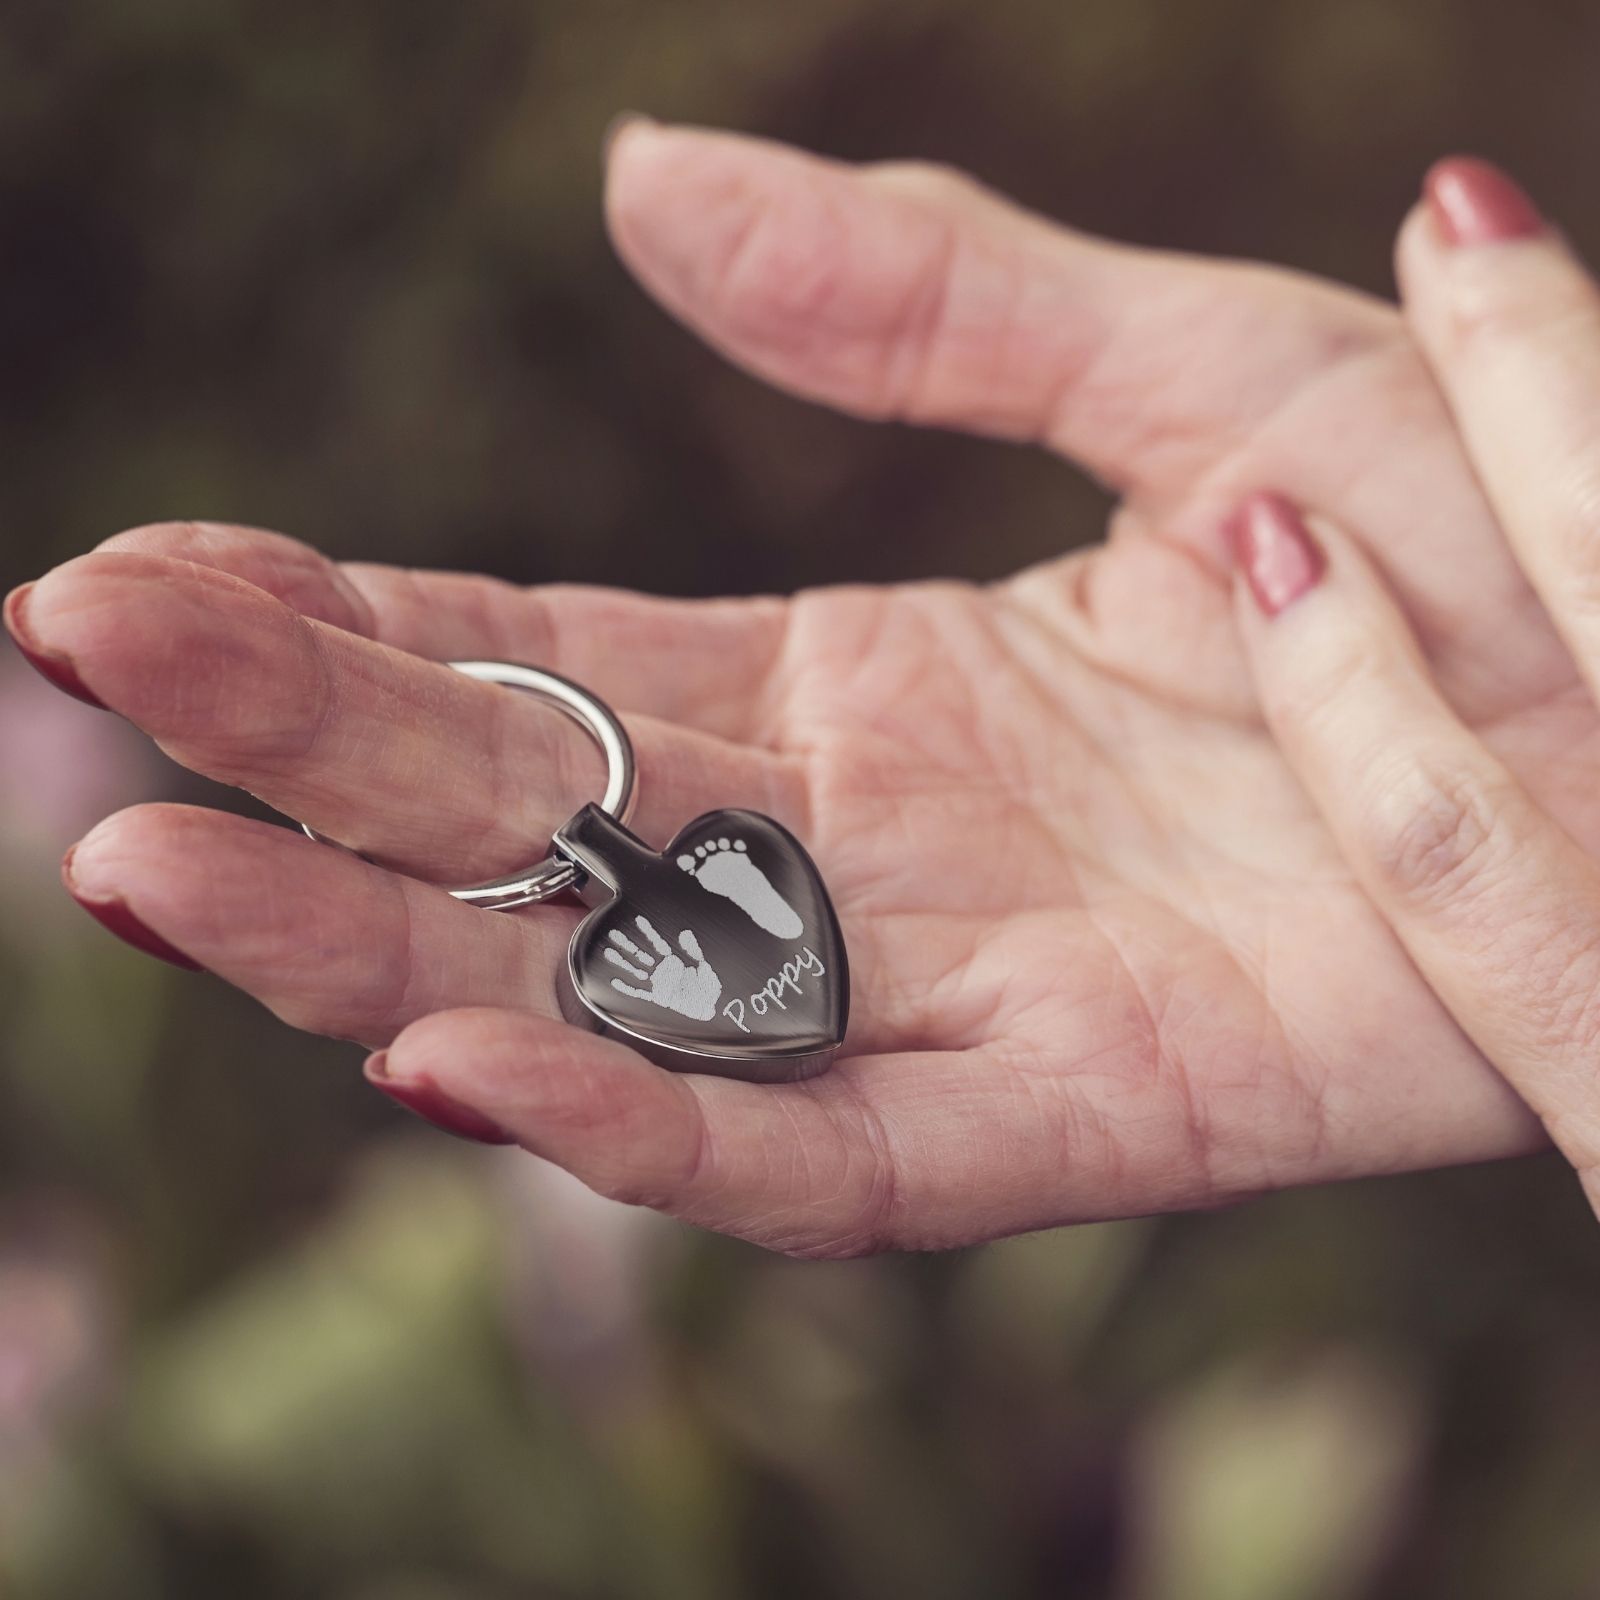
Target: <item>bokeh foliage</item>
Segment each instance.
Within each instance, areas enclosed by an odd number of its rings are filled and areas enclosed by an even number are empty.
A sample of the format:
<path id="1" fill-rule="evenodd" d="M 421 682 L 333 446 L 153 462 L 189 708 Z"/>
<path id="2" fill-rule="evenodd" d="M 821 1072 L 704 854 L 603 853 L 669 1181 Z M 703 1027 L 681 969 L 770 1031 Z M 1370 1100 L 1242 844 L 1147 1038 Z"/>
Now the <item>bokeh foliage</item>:
<path id="1" fill-rule="evenodd" d="M 597 1201 L 525 1159 L 458 1148 L 373 1103 L 350 1048 L 299 1037 L 214 981 L 167 971 L 119 947 L 62 902 L 54 858 L 104 811 L 155 794 L 236 803 L 165 767 L 111 719 L 65 702 L 9 662 L 0 695 L 0 1592 L 54 1600 L 299 1596 L 338 1600 L 1105 1596 L 1107 1600 L 1566 1600 L 1600 1577 L 1600 1278 L 1594 1229 L 1560 1167 L 1548 1160 L 1269 1198 L 1225 1214 L 1064 1231 L 948 1257 L 799 1266 Z M 1265 256 L 1386 290 L 1389 238 L 1428 159 L 1461 146 L 1509 159 L 1581 241 L 1600 242 L 1586 161 L 1600 134 L 1593 7 L 1377 0 L 900 0 L 455 0 L 6 0 L 0 23 L 0 570 L 8 587 L 127 524 L 188 514 L 278 526 L 347 556 L 705 593 L 938 574 L 985 577 L 1099 535 L 1099 490 L 1034 452 L 847 421 L 761 390 L 665 321 L 611 260 L 598 220 L 599 141 L 619 108 L 762 131 L 844 156 L 947 159 L 1078 225 L 1169 247 Z"/>

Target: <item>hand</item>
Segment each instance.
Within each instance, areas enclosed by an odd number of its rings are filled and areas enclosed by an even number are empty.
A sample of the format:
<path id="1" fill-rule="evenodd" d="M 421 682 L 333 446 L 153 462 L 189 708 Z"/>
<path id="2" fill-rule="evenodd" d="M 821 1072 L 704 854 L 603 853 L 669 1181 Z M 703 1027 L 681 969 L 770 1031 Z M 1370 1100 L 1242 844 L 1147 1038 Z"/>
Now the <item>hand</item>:
<path id="1" fill-rule="evenodd" d="M 1542 801 L 1517 774 L 1520 738 L 1515 729 L 1472 730 L 1441 693 L 1405 617 L 1351 537 L 1326 523 L 1313 529 L 1285 502 L 1258 500 L 1239 525 L 1241 626 L 1272 728 L 1365 886 L 1464 1031 L 1526 1099 L 1580 1175 L 1590 1202 L 1600 1210 L 1600 870 L 1592 819 L 1559 785 L 1593 783 L 1592 729 L 1576 731 L 1567 775 L 1547 775 Z M 1591 695 L 1600 693 L 1596 484 L 1600 461 L 1600 290 L 1507 179 L 1478 163 L 1457 163 L 1436 174 L 1431 203 L 1407 220 L 1400 253 L 1407 314 L 1448 398 L 1511 543 L 1577 662 Z"/>
<path id="2" fill-rule="evenodd" d="M 368 1073 L 394 1092 L 497 1128 L 605 1192 L 799 1254 L 953 1244 L 1065 1221 L 1219 1202 L 1266 1187 L 1509 1153 L 1539 1142 L 1537 1123 L 1450 1020 L 1343 859 L 1262 723 L 1235 623 L 1222 522 L 1248 489 L 1273 485 L 1361 530 L 1408 609 L 1447 696 L 1574 828 L 1600 829 L 1591 748 L 1600 722 L 1504 545 L 1424 363 L 1391 307 L 1286 273 L 1131 252 L 1051 227 L 950 174 L 915 167 L 845 168 L 747 139 L 631 124 L 612 145 L 607 209 L 621 254 L 665 305 L 759 374 L 847 409 L 1040 441 L 1116 481 L 1126 494 L 1109 543 L 984 588 L 942 582 L 694 605 L 584 588 L 519 590 L 485 579 L 333 563 L 281 536 L 174 524 L 122 535 L 12 598 L 11 626 L 41 661 L 145 728 L 180 762 L 251 791 L 384 864 L 372 866 L 281 829 L 187 807 L 140 807 L 108 819 L 69 858 L 73 891 L 103 914 L 126 917 L 306 1028 L 388 1048 Z M 835 893 L 852 956 L 855 1002 L 848 1056 L 823 1078 L 783 1089 L 671 1074 L 554 1020 L 551 978 L 574 913 L 482 914 L 425 885 L 510 871 L 594 785 L 591 771 L 564 771 L 543 711 L 433 663 L 465 655 L 538 661 L 587 683 L 627 714 L 644 778 L 637 828 L 653 845 L 712 805 L 764 809 L 803 837 Z"/>

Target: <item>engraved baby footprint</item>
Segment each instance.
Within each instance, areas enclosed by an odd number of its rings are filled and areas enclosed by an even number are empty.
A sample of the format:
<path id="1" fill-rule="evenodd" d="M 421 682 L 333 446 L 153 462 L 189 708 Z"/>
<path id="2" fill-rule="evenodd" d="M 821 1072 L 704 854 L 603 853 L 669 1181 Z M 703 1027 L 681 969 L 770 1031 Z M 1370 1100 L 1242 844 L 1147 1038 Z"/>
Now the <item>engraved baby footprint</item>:
<path id="1" fill-rule="evenodd" d="M 732 901 L 760 927 L 779 938 L 794 939 L 803 933 L 803 921 L 749 856 L 745 842 L 722 837 L 696 845 L 693 855 L 687 853 L 677 856 L 677 864 L 710 891 Z"/>
<path id="2" fill-rule="evenodd" d="M 693 965 L 687 964 L 659 934 L 646 917 L 640 915 L 635 918 L 637 928 L 654 953 L 642 949 L 618 929 L 609 930 L 610 945 L 604 950 L 605 958 L 623 970 L 642 988 L 613 977 L 612 986 L 622 992 L 699 1021 L 713 1018 L 722 987 L 720 978 L 706 961 L 695 934 L 687 928 L 679 933 L 678 943 Z"/>

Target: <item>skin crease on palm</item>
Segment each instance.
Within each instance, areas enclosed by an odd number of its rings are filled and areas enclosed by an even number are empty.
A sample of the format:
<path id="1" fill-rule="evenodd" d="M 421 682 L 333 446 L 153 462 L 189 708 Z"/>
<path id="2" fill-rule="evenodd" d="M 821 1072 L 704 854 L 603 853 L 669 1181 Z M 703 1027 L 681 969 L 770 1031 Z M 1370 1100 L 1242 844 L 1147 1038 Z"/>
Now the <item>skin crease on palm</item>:
<path id="1" fill-rule="evenodd" d="M 1273 1187 L 1511 1154 L 1543 1143 L 1536 1123 L 1450 1020 L 1358 888 L 1260 723 L 1235 629 L 1223 523 L 1245 493 L 1270 487 L 1357 532 L 1400 597 L 1451 700 L 1583 843 L 1600 848 L 1595 714 L 1484 503 L 1433 381 L 1391 305 L 1275 269 L 1129 251 L 1062 230 L 941 169 L 841 166 L 755 140 L 640 123 L 626 125 L 609 152 L 607 216 L 619 252 L 655 298 L 731 358 L 786 389 L 850 410 L 1038 442 L 1092 469 L 1123 495 L 1108 541 L 984 588 L 942 581 L 698 604 L 335 564 L 287 538 L 207 525 L 167 524 L 128 533 L 40 580 L 26 602 L 31 638 L 186 765 L 242 786 L 387 865 L 438 883 L 512 869 L 594 783 L 593 769 L 552 746 L 547 713 L 416 658 L 485 655 L 542 662 L 582 680 L 622 709 L 641 749 L 643 835 L 656 846 L 696 812 L 723 803 L 768 809 L 805 838 L 835 895 L 852 954 L 857 1001 L 846 1053 L 826 1077 L 783 1089 L 672 1075 L 552 1019 L 551 970 L 576 914 L 555 906 L 499 917 L 279 828 L 179 806 L 138 807 L 107 820 L 78 847 L 71 869 L 80 894 L 120 898 L 157 933 L 294 1024 L 384 1048 L 391 1079 L 425 1081 L 605 1192 L 797 1254 L 947 1246 L 1070 1221 L 1221 1203 Z"/>

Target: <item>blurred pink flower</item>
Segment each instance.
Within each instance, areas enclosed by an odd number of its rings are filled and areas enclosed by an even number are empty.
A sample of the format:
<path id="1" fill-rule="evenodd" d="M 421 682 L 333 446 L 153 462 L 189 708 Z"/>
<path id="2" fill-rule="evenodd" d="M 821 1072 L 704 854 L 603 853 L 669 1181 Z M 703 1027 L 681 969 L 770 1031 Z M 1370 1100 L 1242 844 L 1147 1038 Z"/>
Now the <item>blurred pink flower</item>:
<path id="1" fill-rule="evenodd" d="M 38 1481 L 49 1464 L 64 1429 L 100 1399 L 109 1376 L 112 1342 L 102 1240 L 82 1219 L 48 1203 L 0 1220 L 0 1531 L 22 1511 L 30 1483 Z"/>

